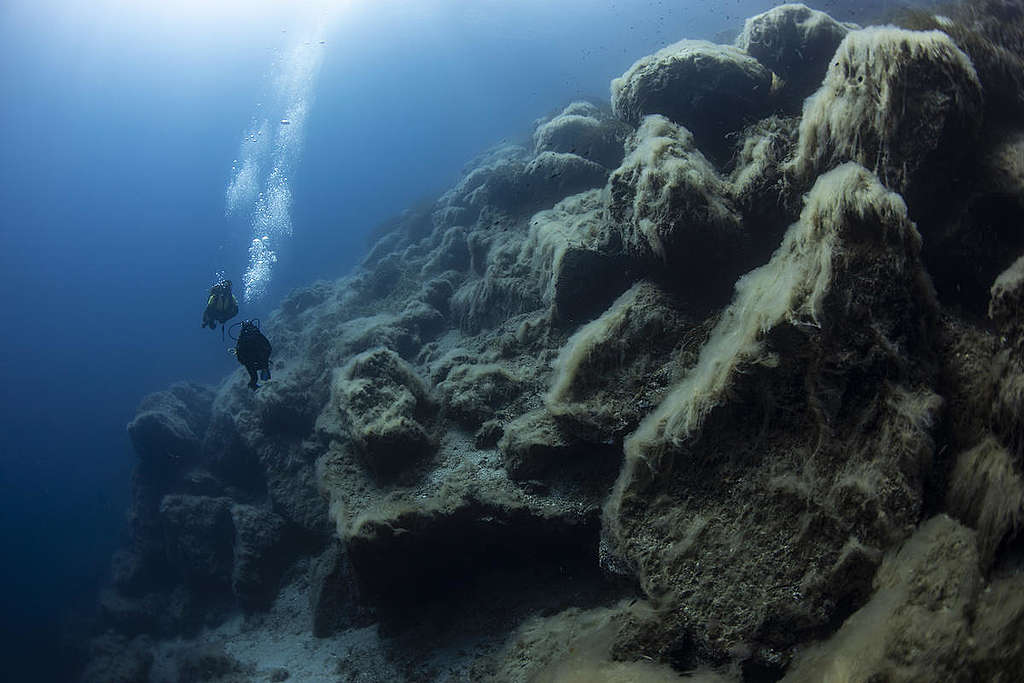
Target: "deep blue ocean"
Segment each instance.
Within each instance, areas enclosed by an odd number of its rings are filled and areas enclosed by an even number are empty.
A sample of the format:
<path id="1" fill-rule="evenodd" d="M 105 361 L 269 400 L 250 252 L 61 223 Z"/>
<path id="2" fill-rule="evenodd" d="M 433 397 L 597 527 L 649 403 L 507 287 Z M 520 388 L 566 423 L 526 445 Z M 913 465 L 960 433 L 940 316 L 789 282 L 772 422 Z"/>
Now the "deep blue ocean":
<path id="1" fill-rule="evenodd" d="M 4 680 L 45 680 L 59 669 L 61 624 L 90 611 L 125 523 L 133 458 L 125 429 L 142 397 L 180 379 L 212 384 L 241 370 L 217 332 L 199 328 L 206 296 L 219 271 L 235 281 L 244 317 L 266 316 L 292 287 L 343 275 L 361 260 L 373 226 L 424 198 L 433 198 L 456 181 L 465 162 L 500 141 L 523 141 L 534 120 L 580 98 L 608 99 L 608 84 L 636 59 L 681 38 L 712 38 L 777 3 L 748 0 L 386 0 L 316 3 L 283 0 L 233 1 L 5 0 L 0 6 L 0 282 L 4 305 L 0 362 L 3 430 L 0 454 L 0 536 L 2 543 Z M 271 272 L 256 278 L 251 299 L 242 299 L 252 240 L 265 231 L 276 259 Z M 856 17 L 862 3 L 816 5 L 844 19 Z M 285 187 L 287 202 L 271 206 L 259 196 Z M 260 169 L 253 175 L 240 175 L 248 158 Z"/>

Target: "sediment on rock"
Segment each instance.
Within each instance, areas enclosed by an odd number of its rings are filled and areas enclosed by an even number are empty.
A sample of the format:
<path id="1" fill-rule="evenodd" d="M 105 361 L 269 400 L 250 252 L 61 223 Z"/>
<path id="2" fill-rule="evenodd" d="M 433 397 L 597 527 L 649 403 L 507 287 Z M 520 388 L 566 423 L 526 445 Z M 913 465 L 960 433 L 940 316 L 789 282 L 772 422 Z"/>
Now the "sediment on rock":
<path id="1" fill-rule="evenodd" d="M 253 395 L 240 370 L 215 387 L 179 385 L 144 399 L 128 432 L 137 455 L 129 539 L 113 563 L 86 680 L 131 680 L 174 658 L 152 656 L 166 639 L 189 638 L 240 613 L 253 625 L 303 591 L 309 633 L 330 642 L 359 637 L 389 680 L 434 680 L 442 669 L 467 680 L 672 680 L 680 671 L 702 671 L 712 680 L 1012 680 L 1022 666 L 1021 517 L 1024 512 L 1024 237 L 1021 126 L 992 112 L 993 103 L 1015 101 L 1019 45 L 993 42 L 1024 33 L 1020 3 L 983 1 L 949 17 L 921 19 L 928 31 L 845 25 L 802 5 L 784 5 L 748 20 L 735 47 L 686 40 L 644 57 L 612 82 L 610 103 L 574 102 L 537 120 L 528 139 L 491 148 L 470 162 L 451 189 L 378 226 L 370 253 L 349 276 L 295 290 L 265 322 L 275 347 L 274 378 Z M 248 675 L 248 663 L 182 644 L 176 671 L 206 660 L 232 676 Z"/>

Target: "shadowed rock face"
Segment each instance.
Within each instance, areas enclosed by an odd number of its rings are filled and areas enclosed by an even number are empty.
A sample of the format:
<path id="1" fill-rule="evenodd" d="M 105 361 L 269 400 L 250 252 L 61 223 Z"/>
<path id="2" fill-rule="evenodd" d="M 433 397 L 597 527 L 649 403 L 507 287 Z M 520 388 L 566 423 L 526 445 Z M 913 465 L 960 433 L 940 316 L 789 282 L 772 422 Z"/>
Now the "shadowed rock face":
<path id="1" fill-rule="evenodd" d="M 128 431 L 137 454 L 129 541 L 115 556 L 111 586 L 100 596 L 100 625 L 86 680 L 131 680 L 174 658 L 154 658 L 155 641 L 194 634 L 239 610 L 250 615 L 308 608 L 308 632 L 372 651 L 381 669 L 348 658 L 337 675 L 435 681 L 443 670 L 461 680 L 672 680 L 675 671 L 714 667 L 709 680 L 1013 680 L 1021 666 L 1021 520 L 1024 513 L 1024 324 L 1020 229 L 1024 219 L 1021 128 L 982 114 L 992 91 L 1006 93 L 1024 42 L 997 44 L 998 36 L 1024 35 L 1024 12 L 1004 14 L 997 32 L 980 3 L 948 17 L 947 33 L 849 27 L 800 5 L 786 5 L 749 20 L 736 47 L 684 40 L 641 60 L 613 82 L 611 107 L 580 101 L 537 123 L 528 145 L 503 145 L 479 156 L 451 190 L 387 223 L 361 266 L 348 276 L 292 292 L 263 326 L 275 345 L 274 378 L 253 395 L 239 371 L 214 389 L 180 384 L 145 399 Z M 185 644 L 177 665 L 182 676 L 204 661 L 237 678 L 259 666 Z M 252 630 L 272 630 L 277 620 L 254 616 Z"/>

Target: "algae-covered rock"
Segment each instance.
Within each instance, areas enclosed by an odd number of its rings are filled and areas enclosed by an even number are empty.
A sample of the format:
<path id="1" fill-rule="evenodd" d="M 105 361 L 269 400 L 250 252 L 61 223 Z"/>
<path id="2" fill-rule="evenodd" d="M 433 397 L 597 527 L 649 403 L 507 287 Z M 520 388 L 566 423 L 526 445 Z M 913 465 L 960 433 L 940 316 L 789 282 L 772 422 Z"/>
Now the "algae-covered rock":
<path id="1" fill-rule="evenodd" d="M 922 503 L 921 477 L 933 454 L 932 432 L 942 400 L 933 392 L 929 345 L 935 301 L 919 260 L 920 239 L 901 199 L 863 168 L 849 164 L 821 177 L 770 263 L 741 277 L 733 302 L 721 315 L 690 370 L 626 441 L 626 462 L 605 511 L 606 566 L 634 572 L 648 596 L 659 604 L 672 604 L 679 617 L 663 620 L 664 638 L 698 638 L 701 646 L 722 654 L 742 642 L 753 648 L 755 660 L 777 666 L 796 643 L 826 626 L 840 604 L 865 594 L 872 571 L 872 555 L 900 541 L 916 521 Z M 712 631 L 698 627 L 712 618 L 718 624 Z M 848 554 L 853 540 L 864 549 Z"/>
<path id="2" fill-rule="evenodd" d="M 551 470 L 565 465 L 567 461 L 579 456 L 580 444 L 562 432 L 551 416 L 545 410 L 537 410 L 520 417 L 505 427 L 504 433 L 498 445 L 503 457 L 505 467 L 512 479 L 528 479 L 547 474 Z"/>
<path id="3" fill-rule="evenodd" d="M 891 681 L 970 680 L 967 663 L 973 644 L 970 634 L 973 612 L 981 587 L 977 551 L 972 532 L 943 515 L 927 520 L 903 546 L 886 557 L 875 580 L 875 592 L 865 605 L 846 620 L 838 632 L 824 643 L 801 653 L 783 680 L 792 683 L 837 679 L 855 681 L 882 680 Z"/>
<path id="4" fill-rule="evenodd" d="M 1000 332 L 1012 345 L 1020 347 L 1024 352 L 1024 256 L 1020 256 L 1007 270 L 1000 274 L 993 284 L 990 291 L 991 296 L 988 310 L 989 316 L 997 326 Z"/>
<path id="5" fill-rule="evenodd" d="M 995 379 L 995 399 L 992 406 L 992 427 L 1011 449 L 1018 464 L 1024 464 L 1024 388 L 1024 310 L 1021 305 L 1024 300 L 1024 257 L 1020 257 L 997 278 L 991 289 L 989 314 L 1001 334 L 1001 341 L 1004 348 L 997 357 L 992 372 Z"/>
<path id="6" fill-rule="evenodd" d="M 568 106 L 558 115 L 537 127 L 533 134 L 535 153 L 539 154 L 546 151 L 574 154 L 599 164 L 609 169 L 617 167 L 623 158 L 623 143 L 628 132 L 627 126 L 604 113 L 595 106 L 585 102 L 577 102 Z"/>
<path id="7" fill-rule="evenodd" d="M 750 55 L 734 47 L 695 40 L 683 40 L 638 60 L 621 76 L 611 82 L 612 107 L 615 114 L 634 127 L 639 126 L 645 115 L 660 114 L 692 131 L 703 151 L 716 158 L 724 155 L 727 148 L 723 142 L 727 133 L 739 130 L 747 123 L 758 118 L 771 107 L 772 73 Z"/>
<path id="8" fill-rule="evenodd" d="M 849 32 L 836 51 L 822 86 L 804 105 L 797 151 L 792 167 L 807 179 L 846 161 L 854 161 L 876 172 L 885 186 L 902 193 L 914 212 L 926 213 L 944 188 L 949 188 L 957 176 L 956 167 L 971 150 L 981 125 L 982 89 L 972 62 L 946 34 L 939 31 L 917 32 L 885 27 L 875 27 Z"/>
<path id="9" fill-rule="evenodd" d="M 328 437 L 352 442 L 369 470 L 383 477 L 394 477 L 431 455 L 436 444 L 427 427 L 433 408 L 425 386 L 409 365 L 394 352 L 384 349 L 377 349 L 360 354 L 334 373 L 330 400 L 318 419 L 318 429 Z"/>
<path id="10" fill-rule="evenodd" d="M 474 429 L 493 417 L 496 411 L 509 404 L 523 390 L 522 381 L 505 367 L 497 364 L 484 363 L 457 365 L 450 370 L 444 380 L 437 385 L 444 398 L 444 408 L 450 417 L 466 426 Z"/>
<path id="11" fill-rule="evenodd" d="M 675 365 L 671 354 L 683 338 L 692 337 L 691 348 L 696 349 L 702 339 L 694 322 L 677 309 L 675 300 L 652 282 L 642 281 L 623 294 L 597 319 L 580 328 L 567 342 L 560 352 L 555 364 L 555 376 L 545 402 L 549 411 L 565 423 L 576 433 L 588 435 L 592 441 L 620 439 L 635 428 L 643 417 L 658 403 L 672 382 Z"/>
<path id="12" fill-rule="evenodd" d="M 378 225 L 367 257 L 347 276 L 297 289 L 264 322 L 275 349 L 273 377 L 254 395 L 237 372 L 216 388 L 177 386 L 146 399 L 128 431 L 137 453 L 129 536 L 98 603 L 97 628 L 118 634 L 93 652 L 92 680 L 171 679 L 203 675 L 190 661 L 224 681 L 289 677 L 510 682 L 536 680 L 749 680 L 1017 680 L 1022 664 L 1021 521 L 1024 510 L 1024 325 L 1021 321 L 1022 176 L 1019 111 L 1023 111 L 1019 1 L 981 0 L 939 14 L 909 12 L 900 19 L 943 32 L 851 27 L 801 5 L 783 5 L 747 21 L 736 47 L 685 40 L 640 60 L 612 84 L 612 105 L 577 101 L 525 127 L 526 139 L 492 148 L 470 162 L 449 190 Z M 323 671 L 259 658 L 282 634 L 303 644 L 301 657 L 329 661 Z M 228 632 L 224 653 L 202 649 Z M 126 639 L 141 631 L 176 643 Z M 798 117 L 798 101 L 817 87 Z"/>
<path id="13" fill-rule="evenodd" d="M 693 134 L 662 116 L 648 116 L 627 142 L 627 155 L 620 167 L 612 173 L 608 187 L 608 213 L 621 232 L 624 249 L 637 260 L 652 262 L 652 268 L 659 267 L 691 295 L 703 295 L 716 287 L 729 286 L 742 269 L 746 234 L 730 197 L 729 186 L 695 145 Z"/>
<path id="14" fill-rule="evenodd" d="M 503 232 L 491 240 L 487 253 L 487 267 L 480 277 L 467 278 L 450 299 L 451 312 L 466 333 L 476 334 L 524 313 L 548 310 L 553 320 L 566 324 L 577 323 L 598 312 L 627 285 L 619 232 L 608 219 L 603 191 L 591 190 L 567 197 L 550 209 L 533 214 L 525 233 Z M 573 269 L 573 266 L 587 266 L 586 270 Z"/>
<path id="15" fill-rule="evenodd" d="M 379 604 L 404 609 L 403 605 L 427 602 L 459 592 L 460 587 L 483 576 L 533 566 L 534 571 L 547 570 L 552 564 L 572 567 L 582 564 L 591 566 L 596 554 L 597 520 L 594 508 L 574 511 L 554 506 L 535 506 L 516 496 L 506 493 L 498 497 L 480 499 L 475 496 L 451 495 L 419 501 L 416 505 L 398 506 L 368 512 L 356 519 L 344 535 L 360 590 Z M 496 590 L 491 599 L 499 599 Z"/>
<path id="16" fill-rule="evenodd" d="M 545 151 L 540 153 L 525 166 L 521 182 L 531 193 L 531 206 L 538 208 L 548 208 L 564 198 L 605 184 L 609 170 L 601 165 L 576 154 L 563 152 Z"/>
<path id="17" fill-rule="evenodd" d="M 785 81 L 783 95 L 788 105 L 798 105 L 820 85 L 832 57 L 840 43 L 850 30 L 849 26 L 836 21 L 826 13 L 812 9 L 801 3 L 790 3 L 778 6 L 746 20 L 742 31 L 736 40 L 737 47 L 755 58 Z"/>
<path id="18" fill-rule="evenodd" d="M 988 570 L 1001 543 L 1020 529 L 1024 513 L 1024 480 L 1010 455 L 993 437 L 989 436 L 975 447 L 960 454 L 950 478 L 950 486 L 947 502 L 950 513 L 976 530 L 981 568 Z"/>
<path id="19" fill-rule="evenodd" d="M 135 451 L 140 459 L 157 462 L 187 463 L 196 459 L 199 453 L 200 442 L 209 419 L 213 396 L 209 389 L 192 384 L 178 383 L 167 391 L 151 394 L 143 400 L 135 417 L 128 425 L 128 433 Z"/>

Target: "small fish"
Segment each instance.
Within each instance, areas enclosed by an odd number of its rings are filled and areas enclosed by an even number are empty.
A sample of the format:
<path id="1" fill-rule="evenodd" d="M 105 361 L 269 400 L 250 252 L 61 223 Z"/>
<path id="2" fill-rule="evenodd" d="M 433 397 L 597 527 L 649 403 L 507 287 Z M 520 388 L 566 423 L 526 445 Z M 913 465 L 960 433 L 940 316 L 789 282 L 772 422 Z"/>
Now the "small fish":
<path id="1" fill-rule="evenodd" d="M 291 124 L 291 123 L 290 119 L 281 119 L 280 122 L 283 125 L 287 125 Z"/>

